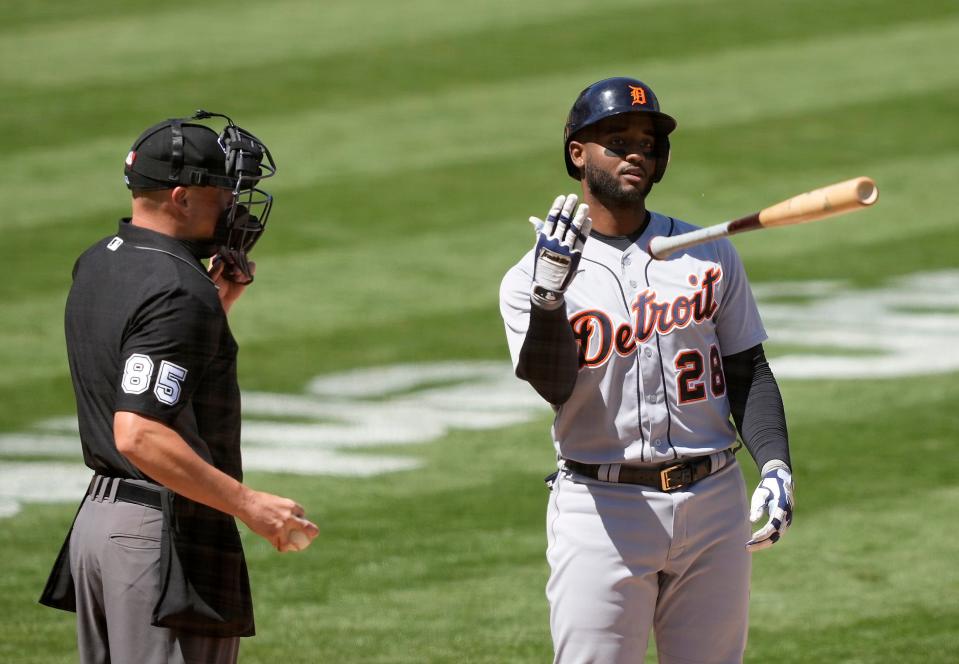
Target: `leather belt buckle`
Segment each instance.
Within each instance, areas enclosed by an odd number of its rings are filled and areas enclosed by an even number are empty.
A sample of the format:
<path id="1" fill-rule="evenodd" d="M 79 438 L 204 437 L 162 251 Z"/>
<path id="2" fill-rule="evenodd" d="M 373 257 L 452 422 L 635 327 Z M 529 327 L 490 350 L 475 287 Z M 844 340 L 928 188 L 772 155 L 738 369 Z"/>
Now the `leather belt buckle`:
<path id="1" fill-rule="evenodd" d="M 660 481 L 660 489 L 665 492 L 678 490 L 692 483 L 692 470 L 688 465 L 682 464 L 677 464 L 663 469 L 659 471 Z"/>

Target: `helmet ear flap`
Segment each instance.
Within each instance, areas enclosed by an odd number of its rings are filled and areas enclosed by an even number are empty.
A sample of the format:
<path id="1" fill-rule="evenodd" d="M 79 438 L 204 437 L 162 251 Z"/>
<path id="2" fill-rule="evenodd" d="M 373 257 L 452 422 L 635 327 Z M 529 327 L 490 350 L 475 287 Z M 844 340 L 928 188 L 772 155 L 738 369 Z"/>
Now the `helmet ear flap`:
<path id="1" fill-rule="evenodd" d="M 657 163 L 652 179 L 653 183 L 658 183 L 663 177 L 671 159 L 671 149 L 668 137 L 664 135 L 659 138 L 661 148 L 657 148 L 656 153 Z"/>

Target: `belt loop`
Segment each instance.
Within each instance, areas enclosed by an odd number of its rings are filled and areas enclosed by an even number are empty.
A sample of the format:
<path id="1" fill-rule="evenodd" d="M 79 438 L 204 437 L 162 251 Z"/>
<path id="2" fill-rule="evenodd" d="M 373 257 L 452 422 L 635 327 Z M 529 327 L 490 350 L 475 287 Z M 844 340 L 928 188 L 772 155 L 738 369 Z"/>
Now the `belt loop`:
<path id="1" fill-rule="evenodd" d="M 103 484 L 106 478 L 97 474 L 95 484 L 92 492 L 91 497 L 93 501 L 99 501 L 99 494 Z"/>
<path id="2" fill-rule="evenodd" d="M 113 478 L 110 486 L 108 490 L 109 494 L 107 497 L 109 502 L 115 502 L 117 492 L 119 487 L 122 480 L 118 478 Z"/>
<path id="3" fill-rule="evenodd" d="M 710 474 L 714 473 L 725 466 L 726 462 L 726 455 L 725 450 L 721 452 L 715 452 L 709 455 L 710 469 Z"/>
<path id="4" fill-rule="evenodd" d="M 99 489 L 99 495 L 97 496 L 97 500 L 102 503 L 105 500 L 107 495 L 110 490 L 113 479 L 109 477 L 105 477 Z"/>
<path id="5" fill-rule="evenodd" d="M 610 464 L 600 464 L 597 470 L 597 478 L 601 481 L 607 482 L 611 480 L 609 480 L 610 468 Z"/>
<path id="6" fill-rule="evenodd" d="M 618 464 L 610 464 L 608 472 L 609 482 L 617 483 L 619 482 L 620 470 L 623 465 L 616 463 Z"/>

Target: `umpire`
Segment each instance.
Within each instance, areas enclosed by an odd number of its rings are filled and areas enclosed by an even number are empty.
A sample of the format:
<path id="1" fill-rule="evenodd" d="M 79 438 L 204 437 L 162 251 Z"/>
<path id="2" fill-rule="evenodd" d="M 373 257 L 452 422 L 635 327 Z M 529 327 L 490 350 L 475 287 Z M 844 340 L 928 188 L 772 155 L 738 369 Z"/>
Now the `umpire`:
<path id="1" fill-rule="evenodd" d="M 42 604 L 76 612 L 80 662 L 192 662 L 215 663 L 236 662 L 240 637 L 254 635 L 252 601 L 245 560 L 234 516 L 281 551 L 300 548 L 319 533 L 317 527 L 305 519 L 304 509 L 293 500 L 251 489 L 242 483 L 240 440 L 240 397 L 236 372 L 237 347 L 227 322 L 227 312 L 252 279 L 254 267 L 245 256 L 263 230 L 273 199 L 257 185 L 276 170 L 267 146 L 224 116 L 200 111 L 193 118 L 165 120 L 142 132 L 125 161 L 125 181 L 132 194 L 132 218 L 121 219 L 117 233 L 94 244 L 76 262 L 65 314 L 66 344 L 75 394 L 84 461 L 95 473 L 40 600 Z M 194 121 L 214 116 L 227 121 L 222 134 Z M 208 271 L 201 260 L 213 257 Z"/>

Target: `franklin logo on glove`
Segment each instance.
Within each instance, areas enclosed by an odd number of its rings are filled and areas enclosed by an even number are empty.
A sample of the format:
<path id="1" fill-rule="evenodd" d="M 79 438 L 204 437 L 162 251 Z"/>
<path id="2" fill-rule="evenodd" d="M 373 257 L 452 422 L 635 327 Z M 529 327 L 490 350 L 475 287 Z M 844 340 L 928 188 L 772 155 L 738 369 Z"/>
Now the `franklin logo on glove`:
<path id="1" fill-rule="evenodd" d="M 588 216 L 588 205 L 582 204 L 577 208 L 578 197 L 574 194 L 555 198 L 545 222 L 535 217 L 529 217 L 536 230 L 537 239 L 534 251 L 535 263 L 531 296 L 534 302 L 545 309 L 557 309 L 562 303 L 562 296 L 575 276 L 585 242 L 589 235 L 592 223 Z M 573 217 L 574 207 L 577 211 Z"/>

